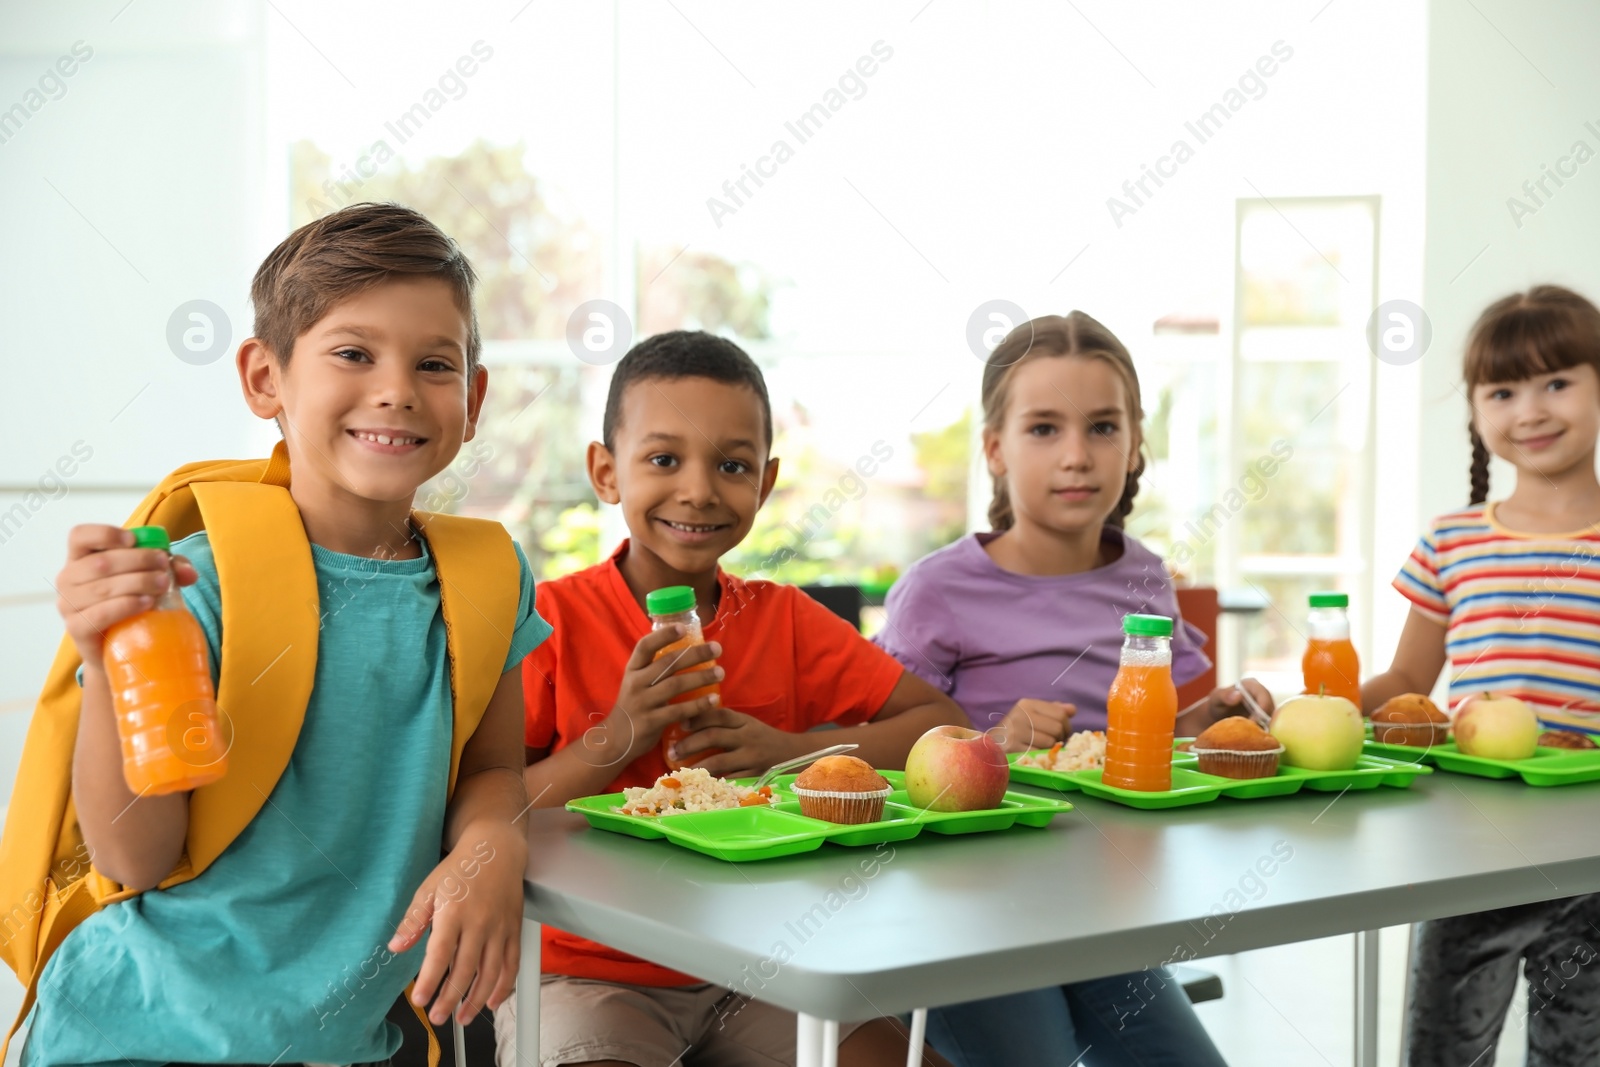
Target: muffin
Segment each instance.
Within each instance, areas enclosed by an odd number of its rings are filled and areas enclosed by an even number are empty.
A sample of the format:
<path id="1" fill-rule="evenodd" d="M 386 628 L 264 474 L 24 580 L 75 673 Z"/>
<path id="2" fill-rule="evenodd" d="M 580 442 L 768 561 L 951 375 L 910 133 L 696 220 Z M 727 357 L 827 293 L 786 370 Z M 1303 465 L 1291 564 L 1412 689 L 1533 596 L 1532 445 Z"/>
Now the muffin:
<path id="1" fill-rule="evenodd" d="M 1373 738 L 1376 742 L 1427 748 L 1444 743 L 1448 736 L 1449 718 L 1426 696 L 1419 694 L 1403 694 L 1389 700 L 1372 714 Z"/>
<path id="2" fill-rule="evenodd" d="M 1597 747 L 1594 741 L 1586 735 L 1572 731 L 1550 730 L 1540 734 L 1537 740 L 1537 746 L 1575 750 L 1592 750 Z"/>
<path id="3" fill-rule="evenodd" d="M 1198 758 L 1198 770 L 1202 773 L 1237 779 L 1267 778 L 1277 774 L 1279 758 L 1284 749 L 1283 745 L 1253 721 L 1243 717 L 1229 717 L 1216 722 L 1201 733 L 1194 741 L 1191 750 Z"/>
<path id="4" fill-rule="evenodd" d="M 859 824 L 879 821 L 882 817 L 886 799 L 892 791 L 891 785 L 866 762 L 852 755 L 828 756 L 815 762 L 795 779 L 791 791 L 798 797 L 801 813 L 809 817 L 839 824 Z"/>

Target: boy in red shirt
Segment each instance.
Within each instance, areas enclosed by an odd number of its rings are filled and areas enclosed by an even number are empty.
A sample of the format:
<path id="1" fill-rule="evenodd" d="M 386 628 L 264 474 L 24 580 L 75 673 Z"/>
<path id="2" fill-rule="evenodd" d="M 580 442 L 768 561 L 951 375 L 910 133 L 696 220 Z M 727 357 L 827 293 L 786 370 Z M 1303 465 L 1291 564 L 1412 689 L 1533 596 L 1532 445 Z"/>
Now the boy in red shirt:
<path id="1" fill-rule="evenodd" d="M 778 477 L 779 460 L 768 455 L 773 434 L 770 407 L 762 372 L 736 344 L 703 332 L 658 334 L 634 347 L 618 364 L 610 385 L 601 441 L 588 446 L 588 472 L 599 499 L 621 505 L 630 535 L 604 563 L 537 586 L 537 611 L 554 626 L 554 635 L 524 661 L 528 795 L 540 806 L 558 806 L 573 798 L 651 784 L 668 770 L 659 745 L 665 727 L 681 721 L 691 733 L 676 744 L 675 756 L 696 763 L 718 777 L 742 777 L 838 740 L 861 745 L 855 754 L 877 767 L 901 767 L 912 744 L 931 726 L 968 723 L 959 707 L 796 587 L 727 575 L 717 561 L 742 541 Z M 546 926 L 544 931 L 541 1023 L 543 1062 L 669 1067 L 693 1047 L 690 1061 L 760 1065 L 794 1062 L 794 1014 Z M 652 631 L 644 606 L 647 593 L 669 585 L 693 588 L 707 644 L 689 649 L 673 666 L 679 670 L 717 659 L 716 667 L 667 675 L 651 660 L 679 635 Z M 857 1027 L 841 1026 L 840 1064 L 905 1063 L 906 1043 L 897 1026 L 880 1019 Z M 671 705 L 668 701 L 716 681 L 722 693 Z M 503 1046 L 515 1029 L 504 1007 L 496 1018 Z M 824 736 L 804 732 L 826 722 L 844 728 Z"/>

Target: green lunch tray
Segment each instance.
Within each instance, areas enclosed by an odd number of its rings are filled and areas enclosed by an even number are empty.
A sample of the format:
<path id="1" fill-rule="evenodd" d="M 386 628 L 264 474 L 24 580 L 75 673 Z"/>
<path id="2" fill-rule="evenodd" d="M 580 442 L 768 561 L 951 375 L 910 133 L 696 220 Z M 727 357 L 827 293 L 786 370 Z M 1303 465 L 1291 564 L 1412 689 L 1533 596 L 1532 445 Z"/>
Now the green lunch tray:
<path id="1" fill-rule="evenodd" d="M 774 804 L 663 816 L 633 816 L 618 812 L 626 794 L 618 793 L 581 798 L 567 804 L 566 809 L 581 815 L 594 827 L 643 839 L 664 839 L 676 845 L 731 862 L 753 861 L 810 852 L 827 843 L 845 846 L 861 846 L 908 840 L 926 832 L 949 835 L 997 831 L 1015 826 L 1044 827 L 1059 813 L 1073 810 L 1070 803 L 1008 791 L 998 808 L 968 812 L 933 812 L 911 805 L 904 788 L 903 771 L 880 771 L 894 789 L 886 801 L 883 820 L 865 824 L 836 824 L 800 815 L 799 799 L 790 791 L 795 775 L 781 776 L 774 780 Z"/>
<path id="2" fill-rule="evenodd" d="M 1381 785 L 1407 788 L 1419 774 L 1432 773 L 1429 767 L 1363 753 L 1353 769 L 1342 771 L 1317 771 L 1280 765 L 1278 774 L 1268 778 L 1234 779 L 1201 773 L 1196 769 L 1198 757 L 1186 752 L 1174 751 L 1171 790 L 1156 792 L 1135 791 L 1103 784 L 1100 769 L 1062 772 L 1015 766 L 1016 755 L 1011 756 L 1013 781 L 1065 791 L 1079 790 L 1091 796 L 1142 809 L 1163 809 L 1206 803 L 1223 796 L 1244 799 L 1288 795 L 1305 789 L 1322 792 L 1374 789 Z"/>
<path id="3" fill-rule="evenodd" d="M 1460 753 L 1453 741 L 1427 748 L 1380 743 L 1368 740 L 1365 746 L 1366 751 L 1394 759 L 1402 759 L 1433 764 L 1443 771 L 1500 779 L 1519 777 L 1528 785 L 1544 787 L 1576 784 L 1600 780 L 1600 749 L 1578 750 L 1539 746 L 1532 757 L 1521 760 L 1500 760 Z"/>

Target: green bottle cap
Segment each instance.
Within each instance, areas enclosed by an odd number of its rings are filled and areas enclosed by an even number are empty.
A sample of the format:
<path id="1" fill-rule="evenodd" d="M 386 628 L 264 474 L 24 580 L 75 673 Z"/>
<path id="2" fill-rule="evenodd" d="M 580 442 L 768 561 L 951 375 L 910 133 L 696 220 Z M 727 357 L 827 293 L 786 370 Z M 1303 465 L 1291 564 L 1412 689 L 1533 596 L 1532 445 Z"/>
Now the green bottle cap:
<path id="1" fill-rule="evenodd" d="M 1344 593 L 1328 591 L 1310 593 L 1309 602 L 1311 608 L 1349 608 L 1349 596 Z"/>
<path id="2" fill-rule="evenodd" d="M 652 616 L 658 616 L 676 614 L 693 609 L 697 603 L 693 589 L 687 586 L 673 586 L 654 590 L 647 594 L 646 601 L 647 612 Z"/>
<path id="3" fill-rule="evenodd" d="M 134 538 L 134 548 L 152 548 L 170 552 L 170 540 L 167 532 L 162 526 L 139 526 L 130 528 Z"/>
<path id="4" fill-rule="evenodd" d="M 1148 614 L 1128 614 L 1123 617 L 1123 630 L 1126 635 L 1171 637 L 1173 630 L 1173 621 L 1170 617 Z"/>

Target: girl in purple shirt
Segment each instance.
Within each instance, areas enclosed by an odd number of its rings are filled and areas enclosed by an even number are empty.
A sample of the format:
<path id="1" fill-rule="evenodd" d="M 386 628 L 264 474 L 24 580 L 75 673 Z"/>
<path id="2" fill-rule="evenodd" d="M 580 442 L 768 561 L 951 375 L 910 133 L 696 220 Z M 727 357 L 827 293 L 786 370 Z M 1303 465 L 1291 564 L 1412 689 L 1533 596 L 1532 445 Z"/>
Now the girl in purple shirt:
<path id="1" fill-rule="evenodd" d="M 887 596 L 888 618 L 876 640 L 905 666 L 950 694 L 980 727 L 990 727 L 1011 752 L 1047 747 L 1077 729 L 1104 730 L 1106 693 L 1118 668 L 1123 614 L 1141 611 L 1173 617 L 1172 676 L 1180 686 L 1209 667 L 1199 631 L 1179 618 L 1173 586 L 1160 559 L 1122 529 L 1143 472 L 1140 390 L 1132 359 L 1113 333 L 1081 311 L 1031 320 L 1012 330 L 990 355 L 983 377 L 984 451 L 995 486 L 989 517 L 994 532 L 971 535 L 914 563 Z M 1218 1067 L 1223 1061 L 1170 973 L 1157 969 L 935 1009 L 929 1014 L 929 1042 L 958 1067 L 1076 1064 L 1091 1046 L 1099 1067 Z M 1224 687 L 1179 714 L 1177 733 L 1192 736 L 1220 718 L 1244 711 L 1237 687 Z M 1270 712 L 1271 696 L 1258 683 L 1245 681 L 1253 697 Z"/>

